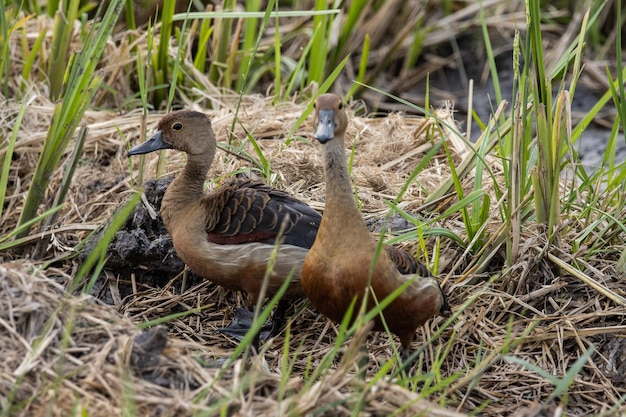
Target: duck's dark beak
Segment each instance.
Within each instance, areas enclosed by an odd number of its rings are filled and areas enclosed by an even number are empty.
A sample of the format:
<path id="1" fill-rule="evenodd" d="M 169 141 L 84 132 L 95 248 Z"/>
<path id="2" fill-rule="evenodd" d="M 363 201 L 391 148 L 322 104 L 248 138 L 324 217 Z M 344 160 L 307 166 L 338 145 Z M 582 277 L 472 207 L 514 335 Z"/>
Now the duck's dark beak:
<path id="1" fill-rule="evenodd" d="M 158 130 L 152 137 L 145 142 L 133 148 L 128 151 L 127 156 L 146 154 L 155 151 L 163 149 L 170 149 L 173 147 L 162 140 L 162 131 Z"/>
<path id="2" fill-rule="evenodd" d="M 317 129 L 313 137 L 323 144 L 330 140 L 334 137 L 336 127 L 334 110 L 318 110 L 318 116 Z"/>

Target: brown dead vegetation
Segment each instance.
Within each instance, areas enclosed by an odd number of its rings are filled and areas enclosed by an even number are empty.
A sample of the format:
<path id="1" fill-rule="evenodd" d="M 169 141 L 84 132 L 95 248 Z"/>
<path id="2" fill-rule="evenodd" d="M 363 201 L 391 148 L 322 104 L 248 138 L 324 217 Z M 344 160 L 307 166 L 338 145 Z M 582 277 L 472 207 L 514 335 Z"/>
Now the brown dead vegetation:
<path id="1" fill-rule="evenodd" d="M 142 282 L 136 270 L 124 277 L 117 269 L 105 268 L 100 281 L 112 304 L 104 304 L 92 296 L 67 294 L 67 287 L 78 267 L 74 247 L 107 221 L 135 187 L 137 165 L 131 170 L 125 154 L 129 143 L 141 141 L 142 116 L 137 112 L 89 111 L 81 123 L 90 127 L 83 158 L 64 208 L 51 231 L 34 231 L 28 244 L 16 251 L 2 253 L 0 272 L 0 354 L 0 409 L 8 415 L 73 415 L 85 409 L 88 416 L 109 416 L 132 410 L 134 414 L 170 416 L 227 410 L 228 415 L 310 415 L 324 405 L 330 406 L 323 415 L 348 416 L 359 408 L 362 415 L 398 415 L 461 416 L 480 410 L 481 415 L 560 416 L 562 400 L 569 416 L 605 413 L 624 396 L 624 320 L 626 308 L 613 300 L 626 295 L 623 277 L 615 268 L 615 259 L 595 259 L 583 266 L 592 284 L 555 265 L 543 250 L 547 245 L 536 231 L 524 230 L 518 263 L 503 272 L 502 250 L 495 245 L 491 263 L 473 270 L 472 257 L 452 242 L 442 239 L 439 275 L 457 315 L 439 337 L 427 345 L 412 373 L 428 373 L 437 359 L 441 379 L 452 379 L 445 389 L 422 399 L 420 393 L 430 388 L 417 382 L 402 386 L 395 380 L 368 381 L 394 354 L 388 336 L 359 334 L 343 347 L 343 356 L 328 373 L 305 390 L 305 373 L 331 349 L 338 328 L 309 308 L 304 300 L 290 309 L 289 331 L 265 344 L 260 355 L 251 359 L 239 358 L 224 367 L 235 346 L 214 330 L 228 320 L 240 297 L 206 282 L 196 282 L 183 273 L 164 276 L 162 285 Z M 270 183 L 323 210 L 324 184 L 318 149 L 306 141 L 312 131 L 310 121 L 303 123 L 287 146 L 288 133 L 306 107 L 298 103 L 271 104 L 270 98 L 245 96 L 234 132 L 230 132 L 235 98 L 223 95 L 213 97 L 214 111 L 189 102 L 183 103 L 211 116 L 218 139 L 245 143 L 244 126 L 257 139 L 272 168 Z M 387 201 L 394 199 L 409 174 L 433 143 L 453 137 L 434 128 L 434 121 L 395 113 L 383 118 L 353 117 L 347 135 L 354 140 L 353 178 L 367 221 L 383 219 L 388 211 Z M 15 226 L 49 123 L 53 106 L 35 84 L 17 142 L 0 235 L 5 236 Z M 451 176 L 447 160 L 442 153 L 411 183 L 399 206 L 424 217 L 441 211 L 454 201 L 452 197 L 424 209 L 425 198 Z M 507 354 L 527 361 L 560 378 L 593 345 L 596 350 L 575 379 L 566 397 L 546 402 L 555 388 L 547 379 L 503 358 Z M 209 173 L 207 188 L 217 187 L 224 176 L 239 169 L 256 176 L 247 160 L 222 152 Z M 353 366 L 356 347 L 366 341 L 370 363 L 365 381 L 359 378 Z M 1 137 L 7 137 L 20 104 L 8 100 L 0 111 Z M 147 330 L 137 330 L 142 323 L 196 308 L 204 309 Z M 181 153 L 167 152 L 163 175 L 174 174 L 185 164 Z M 422 346 L 445 322 L 439 317 L 419 332 L 415 346 Z M 155 178 L 157 157 L 148 157 L 143 179 Z M 566 264 L 573 264 L 566 238 L 562 252 L 551 253 Z M 462 142 L 450 145 L 457 165 L 466 153 Z M 462 235 L 461 221 L 453 218 L 440 225 Z M 146 132 L 151 132 L 161 115 L 154 113 L 145 118 Z M 438 116 L 454 128 L 453 112 L 443 109 Z M 492 232 L 501 228 L 494 197 Z M 53 174 L 50 191 L 59 185 L 62 168 Z M 423 256 L 415 241 L 402 244 Z M 129 295 L 120 294 L 121 285 L 131 286 Z M 284 361 L 289 361 L 292 370 L 285 375 Z M 288 359 L 283 346 L 288 333 Z M 246 143 L 243 148 L 253 155 L 253 147 Z M 469 190 L 473 178 L 467 177 L 464 182 Z M 492 171 L 500 173 L 494 157 Z M 436 240 L 427 240 L 430 251 Z"/>

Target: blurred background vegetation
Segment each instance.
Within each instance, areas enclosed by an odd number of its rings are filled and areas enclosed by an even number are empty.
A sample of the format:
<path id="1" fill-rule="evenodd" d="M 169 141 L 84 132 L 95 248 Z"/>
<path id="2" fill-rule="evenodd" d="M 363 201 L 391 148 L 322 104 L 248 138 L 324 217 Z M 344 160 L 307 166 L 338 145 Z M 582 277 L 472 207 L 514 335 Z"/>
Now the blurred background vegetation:
<path id="1" fill-rule="evenodd" d="M 354 85 L 354 79 L 424 106 L 428 76 L 442 81 L 432 94 L 434 100 L 454 98 L 453 91 L 470 90 L 469 80 L 484 84 L 489 77 L 488 51 L 492 52 L 500 70 L 507 76 L 511 69 L 514 32 L 525 28 L 525 3 L 521 1 L 431 1 L 379 0 L 329 1 L 311 0 L 275 1 L 168 1 L 142 0 L 125 2 L 112 41 L 129 44 L 118 75 L 105 81 L 109 100 L 100 99 L 97 104 L 122 109 L 133 109 L 141 100 L 143 84 L 149 108 L 164 109 L 177 97 L 166 99 L 173 82 L 179 87 L 176 92 L 194 98 L 207 91 L 207 79 L 216 89 L 276 95 L 277 99 L 286 99 L 294 95 L 308 96 L 307 90 L 313 84 L 321 85 L 338 67 L 343 67 L 332 88 L 337 92 L 367 98 L 372 110 L 400 108 L 382 96 Z M 110 3 L 76 0 L 64 2 L 3 1 L 4 32 L 7 36 L 7 23 L 18 22 L 11 30 L 23 30 L 27 22 L 45 14 L 56 19 L 53 38 L 41 33 L 33 46 L 22 39 L 18 58 L 32 62 L 24 72 L 26 80 L 49 79 L 51 99 L 59 96 L 66 66 L 71 57 L 72 45 L 88 31 L 87 21 L 98 15 L 98 5 L 105 7 Z M 602 64 L 614 61 L 616 1 L 541 2 L 541 16 L 547 67 L 554 65 L 577 34 L 576 30 L 587 7 L 599 13 L 590 25 L 585 59 Z M 149 43 L 138 42 L 136 28 L 149 28 Z M 42 54 L 41 42 L 53 42 L 52 53 Z M 8 78 L 3 77 L 4 97 L 16 96 L 8 87 Z M 279 11 L 286 17 L 264 16 L 265 10 Z M 3 62 L 3 72 L 11 72 L 11 62 Z M 589 83 L 600 89 L 601 80 L 588 79 Z M 297 16 L 286 15 L 295 11 L 303 11 Z M 313 10 L 328 13 L 314 16 Z M 188 11 L 191 18 L 182 24 Z M 119 75 L 127 75 L 122 84 Z M 485 33 L 491 44 L 486 46 Z M 80 21 L 80 31 L 74 31 Z"/>

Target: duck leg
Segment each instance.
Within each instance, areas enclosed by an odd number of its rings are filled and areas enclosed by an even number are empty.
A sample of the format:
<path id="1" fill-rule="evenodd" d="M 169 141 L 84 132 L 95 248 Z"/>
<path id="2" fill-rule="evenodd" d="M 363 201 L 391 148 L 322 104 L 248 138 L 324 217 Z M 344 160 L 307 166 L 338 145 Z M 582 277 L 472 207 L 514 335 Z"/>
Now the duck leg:
<path id="1" fill-rule="evenodd" d="M 405 371 L 407 375 L 411 375 L 411 370 L 418 361 L 418 356 L 413 357 L 413 352 L 410 348 L 406 348 L 401 351 L 400 356 L 400 361 L 399 365 L 400 369 L 397 372 Z"/>
<path id="2" fill-rule="evenodd" d="M 280 300 L 277 305 L 274 312 L 272 317 L 269 323 L 266 323 L 262 329 L 261 333 L 261 337 L 265 340 L 275 336 L 279 335 L 283 328 L 285 324 L 285 317 L 286 311 L 289 306 L 289 302 L 285 300 Z M 264 337 L 264 331 L 268 331 L 266 335 Z"/>
<path id="3" fill-rule="evenodd" d="M 243 341 L 244 338 L 252 326 L 254 318 L 254 310 L 248 310 L 240 307 L 236 307 L 232 322 L 227 326 L 222 328 L 218 328 L 217 331 L 228 335 L 239 342 Z M 254 337 L 251 343 L 255 353 L 259 351 L 260 339 L 258 332 Z"/>

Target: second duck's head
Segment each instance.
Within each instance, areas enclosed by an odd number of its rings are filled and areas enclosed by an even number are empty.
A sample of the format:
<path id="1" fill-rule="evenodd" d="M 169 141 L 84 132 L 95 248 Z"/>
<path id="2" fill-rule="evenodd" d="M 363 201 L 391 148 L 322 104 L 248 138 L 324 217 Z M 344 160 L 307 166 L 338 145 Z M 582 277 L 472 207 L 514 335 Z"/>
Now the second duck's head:
<path id="1" fill-rule="evenodd" d="M 314 138 L 323 144 L 334 138 L 343 138 L 348 122 L 344 104 L 339 96 L 335 94 L 327 93 L 319 96 L 314 103 L 315 114 L 314 123 L 316 127 Z"/>
<path id="2" fill-rule="evenodd" d="M 202 155 L 215 150 L 216 142 L 209 118 L 204 114 L 200 112 L 189 110 L 180 110 L 166 115 L 159 121 L 156 133 L 145 142 L 133 148 L 128 151 L 128 156 L 135 155 L 144 154 L 163 149 L 175 149 L 185 152 L 190 155 Z"/>

